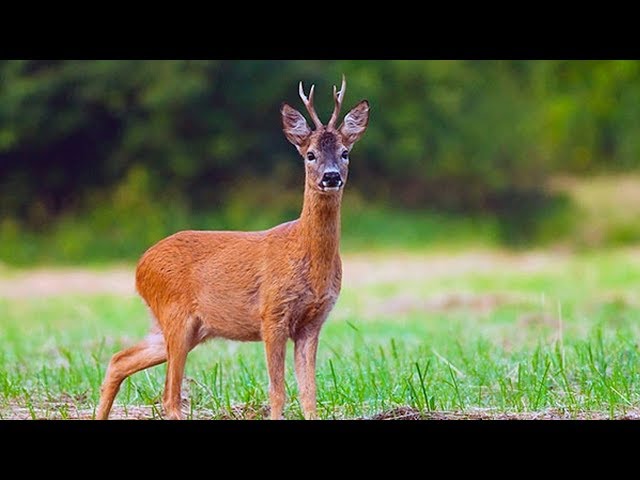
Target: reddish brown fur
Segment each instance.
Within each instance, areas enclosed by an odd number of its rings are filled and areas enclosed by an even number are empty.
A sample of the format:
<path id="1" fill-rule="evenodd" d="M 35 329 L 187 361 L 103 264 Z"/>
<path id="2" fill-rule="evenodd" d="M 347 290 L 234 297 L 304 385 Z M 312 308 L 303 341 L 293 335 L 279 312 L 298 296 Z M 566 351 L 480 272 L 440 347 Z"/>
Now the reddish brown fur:
<path id="1" fill-rule="evenodd" d="M 339 252 L 341 190 L 327 192 L 318 187 L 325 165 L 336 164 L 336 157 L 345 149 L 349 150 L 365 130 L 368 119 L 368 103 L 364 101 L 351 111 L 367 117 L 357 131 L 324 127 L 313 132 L 304 132 L 297 111 L 285 104 L 282 109 L 283 126 L 287 137 L 304 157 L 315 148 L 319 160 L 307 163 L 303 206 L 300 218 L 264 231 L 252 232 L 210 231 L 182 231 L 163 239 L 145 252 L 137 264 L 136 287 L 153 314 L 154 322 L 150 335 L 140 343 L 113 356 L 103 383 L 97 418 L 106 419 L 122 381 L 132 373 L 168 361 L 163 404 L 168 418 L 182 418 L 180 388 L 188 352 L 204 340 L 215 337 L 244 341 L 264 341 L 270 381 L 271 418 L 281 418 L 285 399 L 284 384 L 284 361 L 287 339 L 295 341 L 295 368 L 305 418 L 316 418 L 315 360 L 320 329 L 335 303 L 341 288 L 341 262 Z M 346 182 L 346 165 L 341 165 L 341 172 Z"/>

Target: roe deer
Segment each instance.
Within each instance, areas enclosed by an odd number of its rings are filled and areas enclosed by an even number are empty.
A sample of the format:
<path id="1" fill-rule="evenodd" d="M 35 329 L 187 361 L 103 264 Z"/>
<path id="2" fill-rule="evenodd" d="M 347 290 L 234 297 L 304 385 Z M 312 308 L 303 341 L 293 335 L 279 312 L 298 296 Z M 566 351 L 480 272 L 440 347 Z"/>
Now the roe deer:
<path id="1" fill-rule="evenodd" d="M 339 252 L 341 199 L 348 172 L 349 152 L 367 129 L 369 117 L 369 102 L 363 99 L 345 116 L 342 125 L 336 126 L 346 87 L 344 75 L 340 92 L 333 87 L 335 106 L 329 122 L 324 126 L 315 111 L 313 103 L 314 85 L 306 98 L 300 81 L 299 94 L 316 128 L 312 131 L 301 113 L 284 102 L 280 110 L 284 134 L 304 159 L 305 169 L 304 199 L 300 217 L 264 231 L 181 231 L 161 240 L 142 255 L 136 268 L 136 289 L 152 312 L 152 327 L 148 336 L 139 343 L 114 355 L 111 359 L 102 386 L 96 418 L 107 419 L 115 397 L 123 380 L 136 372 L 168 361 L 163 400 L 165 416 L 172 419 L 181 419 L 181 388 L 187 355 L 195 346 L 207 339 L 218 337 L 241 341 L 264 341 L 269 379 L 270 416 L 273 420 L 282 418 L 285 399 L 284 369 L 287 339 L 292 338 L 295 344 L 295 370 L 303 413 L 306 419 L 317 418 L 315 370 L 319 333 L 340 292 L 342 271 Z"/>

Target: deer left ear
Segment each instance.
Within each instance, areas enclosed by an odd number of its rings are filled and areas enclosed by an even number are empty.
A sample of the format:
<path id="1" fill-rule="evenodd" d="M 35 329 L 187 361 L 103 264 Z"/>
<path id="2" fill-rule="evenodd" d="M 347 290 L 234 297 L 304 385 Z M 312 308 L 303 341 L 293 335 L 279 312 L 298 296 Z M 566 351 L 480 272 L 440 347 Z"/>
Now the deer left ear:
<path id="1" fill-rule="evenodd" d="M 369 119 L 369 104 L 367 100 L 362 100 L 350 111 L 345 115 L 343 123 L 339 128 L 344 144 L 349 148 L 362 137 L 367 127 Z"/>

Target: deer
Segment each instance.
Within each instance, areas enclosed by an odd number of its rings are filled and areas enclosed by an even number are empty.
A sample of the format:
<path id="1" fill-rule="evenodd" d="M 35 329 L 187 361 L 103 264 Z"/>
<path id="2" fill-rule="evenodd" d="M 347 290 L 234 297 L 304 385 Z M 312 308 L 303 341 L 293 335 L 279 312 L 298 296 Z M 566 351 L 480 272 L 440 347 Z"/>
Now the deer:
<path id="1" fill-rule="evenodd" d="M 362 100 L 346 114 L 340 126 L 336 126 L 346 90 L 346 81 L 343 74 L 340 91 L 333 86 L 334 110 L 325 127 L 314 109 L 314 84 L 306 97 L 301 80 L 299 84 L 299 95 L 315 127 L 312 131 L 302 114 L 284 101 L 280 108 L 282 128 L 286 138 L 304 159 L 305 177 L 302 208 L 299 218 L 262 231 L 232 231 L 184 230 L 162 239 L 143 253 L 136 266 L 135 277 L 136 290 L 150 310 L 151 330 L 142 341 L 113 355 L 109 362 L 101 388 L 96 419 L 107 419 L 122 382 L 136 372 L 167 362 L 166 379 L 162 398 L 163 416 L 167 419 L 183 419 L 181 389 L 188 352 L 201 343 L 214 337 L 238 341 L 263 341 L 269 380 L 268 390 L 271 419 L 282 419 L 285 402 L 285 358 L 288 339 L 294 341 L 294 368 L 304 419 L 317 419 L 316 380 L 316 361 L 320 331 L 338 299 L 342 281 L 342 266 L 339 248 L 341 228 L 340 215 L 343 192 L 347 181 L 350 151 L 367 129 L 369 120 L 369 101 Z"/>

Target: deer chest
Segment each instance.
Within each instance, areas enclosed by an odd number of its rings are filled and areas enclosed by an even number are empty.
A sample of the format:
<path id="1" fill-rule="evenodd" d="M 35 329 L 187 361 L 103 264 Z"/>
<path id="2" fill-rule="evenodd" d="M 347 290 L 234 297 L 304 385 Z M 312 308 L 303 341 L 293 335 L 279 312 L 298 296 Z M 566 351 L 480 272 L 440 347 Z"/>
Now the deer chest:
<path id="1" fill-rule="evenodd" d="M 278 318 L 285 322 L 292 336 L 298 331 L 306 326 L 313 324 L 321 325 L 327 317 L 336 303 L 341 287 L 341 266 L 339 258 L 333 260 L 326 266 L 316 263 L 309 257 L 291 257 L 289 261 L 291 276 L 282 276 L 278 286 L 264 291 L 262 307 L 267 317 Z"/>
<path id="2" fill-rule="evenodd" d="M 324 322 L 336 303 L 339 293 L 329 290 L 318 295 L 311 292 L 303 294 L 289 304 L 290 329 L 292 333 L 309 324 L 321 324 Z"/>

